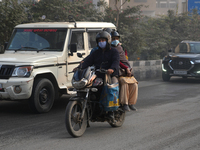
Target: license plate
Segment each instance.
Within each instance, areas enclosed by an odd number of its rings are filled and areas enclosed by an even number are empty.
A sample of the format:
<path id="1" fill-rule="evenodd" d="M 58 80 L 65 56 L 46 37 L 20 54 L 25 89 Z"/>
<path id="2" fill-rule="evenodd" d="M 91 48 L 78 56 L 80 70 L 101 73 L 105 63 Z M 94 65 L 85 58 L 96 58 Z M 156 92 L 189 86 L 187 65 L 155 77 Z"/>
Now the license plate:
<path id="1" fill-rule="evenodd" d="M 187 71 L 174 71 L 174 74 L 181 75 L 186 75 L 187 73 Z"/>

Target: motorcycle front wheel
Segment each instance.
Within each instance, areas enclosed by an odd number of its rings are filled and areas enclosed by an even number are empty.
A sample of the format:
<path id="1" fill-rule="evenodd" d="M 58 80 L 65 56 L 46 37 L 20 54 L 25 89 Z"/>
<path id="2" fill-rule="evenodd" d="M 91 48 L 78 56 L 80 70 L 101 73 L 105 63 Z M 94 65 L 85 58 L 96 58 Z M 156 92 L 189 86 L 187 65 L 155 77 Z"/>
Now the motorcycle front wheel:
<path id="1" fill-rule="evenodd" d="M 77 101 L 70 101 L 67 106 L 66 108 L 65 115 L 65 125 L 67 130 L 70 135 L 74 137 L 78 137 L 82 136 L 85 131 L 87 127 L 87 118 L 86 111 L 83 118 L 84 119 L 81 119 L 82 109 L 83 109 L 81 103 Z"/>
<path id="2" fill-rule="evenodd" d="M 109 122 L 109 124 L 113 127 L 121 127 L 123 125 L 125 118 L 125 112 L 123 111 L 118 111 L 116 115 L 115 113 L 115 118 L 116 118 L 115 122 Z"/>

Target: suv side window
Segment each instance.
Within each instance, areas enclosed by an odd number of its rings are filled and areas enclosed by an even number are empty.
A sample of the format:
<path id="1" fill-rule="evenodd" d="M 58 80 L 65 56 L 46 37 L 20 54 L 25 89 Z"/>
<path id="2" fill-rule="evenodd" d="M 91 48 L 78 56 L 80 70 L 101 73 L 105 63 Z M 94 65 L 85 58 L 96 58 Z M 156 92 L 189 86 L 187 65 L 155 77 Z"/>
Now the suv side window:
<path id="1" fill-rule="evenodd" d="M 98 32 L 99 31 L 96 31 L 92 32 L 88 32 L 88 43 L 89 49 L 91 49 L 97 46 L 96 40 L 96 36 Z"/>
<path id="2" fill-rule="evenodd" d="M 71 41 L 70 44 L 75 44 L 76 42 L 77 46 L 77 50 L 84 50 L 84 44 L 83 31 L 72 31 Z"/>

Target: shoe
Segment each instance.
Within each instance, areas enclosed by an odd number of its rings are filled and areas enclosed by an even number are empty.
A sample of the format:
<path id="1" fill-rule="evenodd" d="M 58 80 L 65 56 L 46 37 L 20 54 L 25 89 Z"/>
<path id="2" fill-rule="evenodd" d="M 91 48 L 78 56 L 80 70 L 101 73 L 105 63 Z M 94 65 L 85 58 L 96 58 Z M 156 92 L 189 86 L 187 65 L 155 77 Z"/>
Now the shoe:
<path id="1" fill-rule="evenodd" d="M 129 108 L 133 111 L 137 111 L 137 109 L 133 106 L 135 105 L 129 105 Z"/>
<path id="2" fill-rule="evenodd" d="M 123 106 L 123 110 L 126 111 L 130 111 L 130 109 L 127 104 L 124 104 Z"/>

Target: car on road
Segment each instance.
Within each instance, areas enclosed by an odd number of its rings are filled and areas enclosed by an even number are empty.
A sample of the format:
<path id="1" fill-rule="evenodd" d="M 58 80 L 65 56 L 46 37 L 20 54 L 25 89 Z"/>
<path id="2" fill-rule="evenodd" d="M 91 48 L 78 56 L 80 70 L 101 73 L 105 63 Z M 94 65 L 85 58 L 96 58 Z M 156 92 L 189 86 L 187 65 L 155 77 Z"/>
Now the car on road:
<path id="1" fill-rule="evenodd" d="M 178 46 L 173 50 L 169 50 L 169 53 L 163 58 L 162 65 L 162 77 L 163 81 L 169 81 L 172 76 L 179 76 L 183 78 L 192 77 L 200 78 L 200 41 L 183 41 L 178 44 Z"/>
<path id="2" fill-rule="evenodd" d="M 117 29 L 113 23 L 103 22 L 75 22 L 73 18 L 69 18 L 69 22 L 39 22 L 23 24 L 20 24 L 15 27 L 8 43 L 5 43 L 4 49 L 1 48 L 2 54 L 0 54 L 0 100 L 10 100 L 14 101 L 27 100 L 31 109 L 37 113 L 44 113 L 50 111 L 54 103 L 54 100 L 58 100 L 63 94 L 75 94 L 71 85 L 71 81 L 73 74 L 71 73 L 73 69 L 79 65 L 83 58 L 79 58 L 80 55 L 86 57 L 90 52 L 93 47 L 96 47 L 96 34 L 105 28 Z"/>

